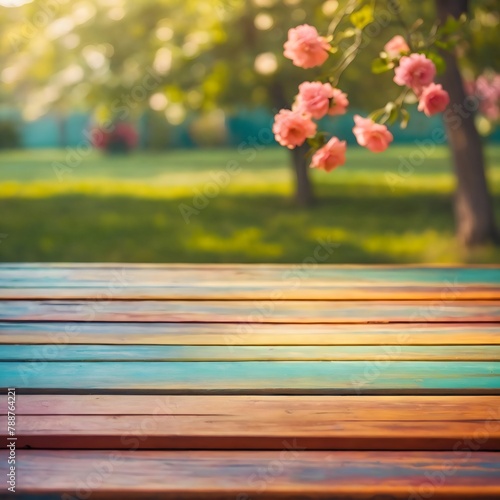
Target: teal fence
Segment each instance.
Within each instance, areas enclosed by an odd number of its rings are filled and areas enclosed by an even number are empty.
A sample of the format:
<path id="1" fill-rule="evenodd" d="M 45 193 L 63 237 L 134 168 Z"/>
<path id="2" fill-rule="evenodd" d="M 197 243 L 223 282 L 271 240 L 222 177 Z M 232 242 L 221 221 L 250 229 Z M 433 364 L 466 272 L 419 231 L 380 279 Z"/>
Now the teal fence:
<path id="1" fill-rule="evenodd" d="M 34 121 L 24 122 L 18 113 L 0 113 L 0 121 L 8 121 L 16 124 L 20 135 L 22 148 L 55 148 L 80 146 L 88 142 L 88 132 L 91 121 L 89 114 L 75 112 L 65 116 L 48 115 Z M 181 125 L 171 126 L 157 116 L 151 119 L 151 115 L 145 114 L 136 121 L 141 147 L 157 149 L 191 148 L 200 147 L 193 136 L 193 124 L 196 120 L 195 116 L 189 118 Z M 243 110 L 226 118 L 224 140 L 213 144 L 217 146 L 237 147 L 252 138 L 264 144 L 274 144 L 271 132 L 273 115 L 265 110 Z M 442 127 L 442 120 L 440 116 L 429 118 L 415 111 L 412 115 L 408 128 L 402 131 L 397 125 L 391 128 L 396 143 L 406 144 L 432 137 L 432 132 Z M 353 119 L 352 114 L 329 118 L 322 121 L 321 126 L 331 133 L 351 143 L 356 143 L 352 133 Z M 500 127 L 488 137 L 488 142 L 500 142 Z"/>

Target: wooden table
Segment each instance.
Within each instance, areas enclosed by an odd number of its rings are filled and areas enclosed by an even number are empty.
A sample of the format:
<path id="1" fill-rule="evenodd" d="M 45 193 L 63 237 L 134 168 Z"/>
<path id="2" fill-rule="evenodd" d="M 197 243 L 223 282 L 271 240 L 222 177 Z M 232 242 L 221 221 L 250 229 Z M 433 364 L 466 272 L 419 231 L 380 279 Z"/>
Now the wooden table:
<path id="1" fill-rule="evenodd" d="M 289 266 L 255 265 L 136 265 L 0 264 L 0 404 L 2 440 L 7 440 L 7 388 L 15 388 L 16 492 L 11 498 L 96 499 L 100 498 L 301 499 L 500 499 L 500 267 L 391 267 L 319 266 L 309 263 Z M 9 450 L 0 451 L 0 476 L 6 478 Z M 10 498 L 3 481 L 0 498 Z"/>

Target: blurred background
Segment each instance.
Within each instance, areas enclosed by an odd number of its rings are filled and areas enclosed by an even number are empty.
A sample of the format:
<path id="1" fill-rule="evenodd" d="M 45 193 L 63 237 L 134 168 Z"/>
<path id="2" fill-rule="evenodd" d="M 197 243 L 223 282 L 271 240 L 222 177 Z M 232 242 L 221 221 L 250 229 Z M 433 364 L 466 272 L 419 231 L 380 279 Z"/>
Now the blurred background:
<path id="1" fill-rule="evenodd" d="M 371 29 L 366 31 L 361 55 L 343 76 L 339 86 L 349 95 L 351 113 L 324 121 L 324 128 L 350 143 L 346 165 L 329 174 L 303 168 L 303 150 L 292 153 L 276 145 L 271 131 L 274 112 L 290 105 L 301 81 L 319 76 L 322 70 L 299 70 L 281 55 L 288 28 L 308 22 L 324 33 L 343 0 L 0 0 L 0 261 L 155 262 L 308 262 L 319 244 L 331 248 L 328 263 L 500 262 L 500 250 L 492 244 L 468 249 L 457 242 L 452 199 L 456 183 L 449 148 L 444 138 L 442 117 L 427 118 L 415 110 L 407 129 L 391 128 L 396 140 L 388 151 L 376 155 L 356 146 L 352 131 L 352 114 L 366 114 L 398 94 L 391 74 L 371 75 L 371 61 L 399 29 L 380 8 Z M 470 0 L 470 27 L 459 48 L 461 71 L 469 94 L 485 86 L 493 92 L 481 101 L 474 120 L 484 148 L 487 178 L 497 222 L 500 218 L 500 159 L 499 102 L 500 42 L 498 2 Z M 403 1 L 404 13 L 410 23 L 420 16 L 430 25 L 436 17 L 434 2 Z"/>

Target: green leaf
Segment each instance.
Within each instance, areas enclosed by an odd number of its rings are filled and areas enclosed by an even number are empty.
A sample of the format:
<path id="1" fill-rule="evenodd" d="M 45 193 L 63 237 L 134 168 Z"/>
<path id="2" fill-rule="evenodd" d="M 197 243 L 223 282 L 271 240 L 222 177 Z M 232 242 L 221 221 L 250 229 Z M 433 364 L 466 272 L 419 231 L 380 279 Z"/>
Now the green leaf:
<path id="1" fill-rule="evenodd" d="M 435 40 L 434 42 L 434 46 L 441 49 L 446 50 L 450 50 L 453 46 L 453 44 L 449 41 Z"/>
<path id="2" fill-rule="evenodd" d="M 444 35 L 449 35 L 454 33 L 459 29 L 460 25 L 460 24 L 457 19 L 450 15 L 449 15 L 444 23 L 439 27 L 438 32 L 439 34 Z"/>
<path id="3" fill-rule="evenodd" d="M 312 156 L 316 150 L 320 149 L 326 142 L 327 133 L 323 132 L 318 132 L 316 135 L 311 138 L 307 138 L 307 143 L 311 146 L 311 150 L 309 151 L 307 156 L 310 155 Z"/>
<path id="4" fill-rule="evenodd" d="M 428 59 L 429 59 L 435 64 L 438 75 L 444 72 L 446 68 L 446 64 L 444 59 L 438 53 L 431 51 L 427 51 L 425 54 Z"/>
<path id="5" fill-rule="evenodd" d="M 374 11 L 372 5 L 364 5 L 359 11 L 353 12 L 350 16 L 350 21 L 356 28 L 361 30 L 374 21 Z"/>
<path id="6" fill-rule="evenodd" d="M 394 68 L 394 63 L 381 58 L 377 58 L 373 60 L 371 68 L 372 69 L 372 73 L 376 74 L 380 74 L 390 70 Z"/>
<path id="7" fill-rule="evenodd" d="M 416 104 L 418 101 L 418 97 L 413 92 L 409 92 L 404 98 L 404 103 L 409 104 Z"/>
<path id="8" fill-rule="evenodd" d="M 385 107 L 384 110 L 384 117 L 383 122 L 389 121 L 389 124 L 393 124 L 397 119 L 399 115 L 399 108 L 397 104 L 393 102 L 388 102 Z"/>
<path id="9" fill-rule="evenodd" d="M 376 122 L 380 119 L 385 112 L 385 108 L 382 108 L 378 109 L 369 114 L 368 117 L 369 118 L 373 121 Z"/>
<path id="10" fill-rule="evenodd" d="M 452 35 L 457 33 L 467 21 L 467 14 L 463 14 L 457 19 L 453 17 L 454 16 L 449 15 L 445 22 L 439 27 L 438 32 L 441 35 Z"/>
<path id="11" fill-rule="evenodd" d="M 402 108 L 401 109 L 400 111 L 402 119 L 401 117 L 400 127 L 401 129 L 405 129 L 406 128 L 408 124 L 410 119 L 410 115 L 408 111 L 406 109 Z"/>

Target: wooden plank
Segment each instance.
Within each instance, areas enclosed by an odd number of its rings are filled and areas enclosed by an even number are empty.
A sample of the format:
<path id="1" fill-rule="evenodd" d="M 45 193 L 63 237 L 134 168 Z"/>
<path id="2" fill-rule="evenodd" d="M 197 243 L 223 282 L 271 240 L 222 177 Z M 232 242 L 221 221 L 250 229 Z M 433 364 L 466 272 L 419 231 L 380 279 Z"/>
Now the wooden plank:
<path id="1" fill-rule="evenodd" d="M 249 415 L 257 417 L 273 415 L 278 418 L 294 415 L 323 418 L 333 422 L 337 420 L 364 421 L 388 421 L 392 420 L 405 421 L 436 421 L 449 420 L 460 421 L 489 420 L 500 421 L 500 396 L 360 396 L 247 396 L 233 395 L 229 396 L 143 395 L 77 395 L 34 394 L 18 396 L 16 400 L 16 415 L 145 415 L 149 416 L 164 415 L 203 415 L 234 416 Z M 7 415 L 7 398 L 3 396 L 0 400 L 0 415 Z"/>
<path id="2" fill-rule="evenodd" d="M 135 263 L 101 262 L 4 262 L 0 264 L 0 269 L 10 270 L 21 269 L 33 270 L 42 268 L 45 269 L 74 269 L 109 270 L 126 268 L 137 269 L 171 269 L 180 270 L 205 269 L 209 270 L 214 268 L 221 269 L 235 270 L 256 269 L 276 269 L 278 270 L 298 264 L 276 263 L 227 263 L 223 264 L 203 263 Z M 373 268 L 374 269 L 404 269 L 408 270 L 429 269 L 493 269 L 498 268 L 498 264 L 469 264 L 465 265 L 459 264 L 432 264 L 427 263 L 405 264 L 382 264 L 373 265 L 361 264 L 318 264 L 318 266 L 328 268 L 349 269 L 360 270 Z"/>
<path id="3" fill-rule="evenodd" d="M 496 289 L 500 281 L 500 265 L 474 266 L 386 265 L 353 265 L 243 264 L 94 264 L 63 263 L 59 264 L 48 263 L 38 264 L 16 264 L 2 263 L 0 267 L 0 276 L 3 286 L 19 286 L 25 283 L 32 284 L 42 280 L 44 284 L 63 284 L 69 281 L 78 284 L 101 284 L 108 285 L 110 280 L 123 277 L 122 281 L 127 284 L 126 278 L 130 277 L 130 281 L 160 283 L 174 283 L 178 282 L 205 283 L 225 281 L 250 282 L 282 281 L 293 277 L 288 273 L 295 273 L 306 280 L 317 280 L 325 282 L 377 283 L 382 285 L 392 283 L 418 283 L 443 285 L 448 281 L 459 284 L 490 284 Z"/>
<path id="4" fill-rule="evenodd" d="M 375 324 L 356 325 L 340 324 L 219 324 L 187 323 L 104 323 L 46 322 L 40 323 L 22 322 L 16 323 L 0 322 L 0 344 L 52 344 L 56 346 L 63 344 L 123 344 L 144 345 L 148 344 L 169 345 L 349 345 L 500 345 L 500 325 L 491 323 L 471 324 L 438 324 L 434 323 L 394 324 L 379 325 Z"/>
<path id="5" fill-rule="evenodd" d="M 22 287 L 0 287 L 0 300 L 43 300 L 47 298 L 61 300 L 221 300 L 229 301 L 238 300 L 405 300 L 448 300 L 458 301 L 467 300 L 500 300 L 500 288 L 484 285 L 467 285 L 457 286 L 451 291 L 445 286 L 410 285 L 406 286 L 385 286 L 381 285 L 367 286 L 345 286 L 330 284 L 305 283 L 297 287 L 284 285 L 278 282 L 255 284 L 238 284 L 216 283 L 205 285 L 175 285 L 149 286 L 136 284 L 124 287 L 114 287 L 112 292 L 108 286 L 86 286 L 80 285 L 61 287 L 26 286 Z"/>
<path id="6" fill-rule="evenodd" d="M 318 393 L 333 394 L 390 393 L 408 394 L 431 393 L 449 394 L 458 393 L 500 393 L 500 363 L 490 362 L 393 362 L 389 360 L 385 362 L 364 361 L 312 362 L 100 362 L 35 362 L 31 363 L 15 362 L 0 362 L 0 388 L 16 387 L 18 391 L 31 390 L 51 392 L 69 392 L 77 390 L 86 392 L 109 391 L 188 393 L 225 392 L 284 394 L 313 394 Z"/>
<path id="7" fill-rule="evenodd" d="M 134 345 L 124 346 L 96 345 L 1 345 L 0 361 L 170 361 L 174 362 L 189 361 L 364 361 L 368 360 L 415 361 L 500 361 L 500 346 L 492 345 L 443 346 L 404 346 L 396 345 L 374 346 L 233 346 L 226 345 L 214 346 L 157 346 Z"/>
<path id="8" fill-rule="evenodd" d="M 50 265 L 0 266 L 0 299 L 43 299 L 47 298 L 68 299 L 173 299 L 177 300 L 188 299 L 237 300 L 247 299 L 280 300 L 302 299 L 313 300 L 354 300 L 409 299 L 442 300 L 500 299 L 500 267 L 456 267 L 360 266 L 236 265 L 168 265 L 142 266 L 132 265 L 98 266 Z"/>
<path id="9" fill-rule="evenodd" d="M 195 498 L 248 500 L 252 497 L 266 499 L 274 498 L 331 499 L 336 496 L 358 500 L 367 500 L 375 497 L 407 500 L 417 498 L 420 492 L 432 492 L 432 499 L 463 500 L 496 499 L 500 497 L 500 454 L 491 452 L 470 453 L 465 447 L 453 452 L 436 452 L 302 451 L 291 442 L 278 451 L 151 451 L 17 450 L 17 494 L 30 493 L 57 493 L 78 497 L 78 492 L 90 490 L 95 498 L 146 499 L 161 498 L 180 499 Z M 7 450 L 0 450 L 0 473 L 5 477 L 7 470 Z"/>
<path id="10" fill-rule="evenodd" d="M 91 415 L 79 416 L 55 415 L 17 416 L 16 423 L 17 448 L 39 449 L 152 449 L 282 449 L 284 441 L 295 441 L 306 450 L 452 450 L 458 441 L 465 439 L 475 440 L 474 436 L 479 436 L 476 451 L 500 451 L 500 422 L 493 420 L 457 421 L 399 421 L 396 414 L 390 421 L 374 421 L 367 419 L 362 421 L 334 420 L 322 414 L 306 415 L 301 413 L 284 415 L 232 415 L 152 415 L 148 416 L 132 415 Z M 3 440 L 7 440 L 7 428 L 0 433 Z"/>
<path id="11" fill-rule="evenodd" d="M 130 322 L 197 322 L 280 323 L 351 323 L 355 324 L 428 321 L 429 322 L 495 322 L 500 320 L 500 301 L 469 301 L 436 303 L 412 301 L 370 301 L 366 302 L 354 301 L 285 301 L 264 303 L 252 301 L 115 301 L 88 302 L 84 301 L 4 301 L 0 302 L 0 321 L 73 321 Z"/>

